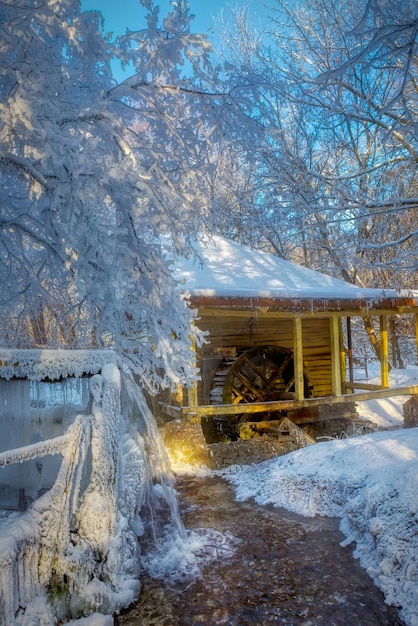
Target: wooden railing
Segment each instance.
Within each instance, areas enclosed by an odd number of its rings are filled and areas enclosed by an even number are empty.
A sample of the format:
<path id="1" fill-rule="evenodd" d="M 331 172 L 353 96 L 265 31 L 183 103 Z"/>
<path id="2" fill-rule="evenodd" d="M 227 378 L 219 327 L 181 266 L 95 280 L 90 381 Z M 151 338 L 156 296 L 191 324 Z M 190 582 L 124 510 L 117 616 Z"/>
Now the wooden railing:
<path id="1" fill-rule="evenodd" d="M 292 410 L 330 404 L 346 403 L 391 397 L 396 396 L 418 394 L 418 385 L 411 386 L 400 388 L 384 388 L 376 386 L 367 385 L 367 390 L 362 393 L 353 393 L 331 396 L 311 398 L 307 398 L 303 400 L 285 400 L 224 405 L 207 405 L 174 407 L 176 406 L 165 404 L 161 404 L 163 411 L 174 417 L 189 417 L 237 415 L 263 413 L 287 410 Z M 311 418 L 306 419 L 304 418 L 298 419 L 291 417 L 297 423 L 301 423 L 301 421 L 315 421 Z"/>

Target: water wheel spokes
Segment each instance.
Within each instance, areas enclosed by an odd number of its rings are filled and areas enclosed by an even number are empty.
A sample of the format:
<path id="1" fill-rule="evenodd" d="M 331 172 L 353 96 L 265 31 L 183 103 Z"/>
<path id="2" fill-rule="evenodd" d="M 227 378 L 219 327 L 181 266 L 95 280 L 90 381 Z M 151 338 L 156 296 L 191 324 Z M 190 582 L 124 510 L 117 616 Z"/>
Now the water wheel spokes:
<path id="1" fill-rule="evenodd" d="M 284 391 L 285 393 L 290 392 L 294 387 L 295 381 L 293 375 L 285 386 Z"/>
<path id="2" fill-rule="evenodd" d="M 223 395 L 223 403 L 228 404 L 259 402 L 280 399 L 280 393 L 287 392 L 294 387 L 293 358 L 291 351 L 284 348 L 272 346 L 260 346 L 248 350 L 239 356 L 230 368 L 225 379 Z"/>
<path id="3" fill-rule="evenodd" d="M 260 389 L 255 386 L 254 381 L 249 380 L 242 371 L 237 371 L 235 374 L 235 379 L 233 389 L 236 395 L 245 398 L 251 397 L 253 401 L 263 401 L 264 397 Z M 233 398 L 233 403 L 236 403 L 236 398 L 237 397 Z M 237 381 L 241 382 L 241 386 L 238 386 Z M 249 401 L 248 399 L 243 401 Z"/>
<path id="4" fill-rule="evenodd" d="M 264 393 L 265 395 L 270 393 L 277 382 L 278 379 L 283 379 L 283 374 L 287 367 L 293 367 L 293 355 L 289 355 L 288 357 L 283 360 L 283 361 L 276 371 L 273 371 L 272 375 L 270 376 L 270 380 L 266 381 L 266 386 L 264 389 Z M 288 391 L 294 384 L 294 377 L 292 376 L 290 380 L 285 387 L 284 391 Z"/>
<path id="5" fill-rule="evenodd" d="M 210 399 L 212 404 L 237 404 L 294 399 L 295 384 L 293 356 L 292 351 L 282 346 L 269 346 L 258 346 L 238 351 L 235 357 L 224 358 L 218 365 L 213 374 L 210 392 Z M 247 413 L 230 415 L 224 419 L 230 429 L 237 433 L 236 425 L 248 421 L 254 421 L 276 419 L 278 414 L 286 416 L 287 410 L 271 412 L 253 414 Z M 307 371 L 304 367 L 305 397 L 309 397 L 311 393 Z"/>
<path id="6" fill-rule="evenodd" d="M 256 376 L 260 376 L 265 382 L 267 385 L 269 382 L 267 372 L 264 371 L 263 367 L 261 367 L 254 362 L 249 358 L 247 356 L 245 352 L 242 356 L 242 361 L 243 365 L 244 363 L 253 371 Z"/>

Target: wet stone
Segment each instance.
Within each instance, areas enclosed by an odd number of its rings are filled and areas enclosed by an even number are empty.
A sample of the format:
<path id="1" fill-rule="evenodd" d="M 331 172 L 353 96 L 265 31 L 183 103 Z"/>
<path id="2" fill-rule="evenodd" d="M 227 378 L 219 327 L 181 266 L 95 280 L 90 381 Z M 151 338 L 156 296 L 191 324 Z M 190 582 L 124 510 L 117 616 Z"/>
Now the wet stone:
<path id="1" fill-rule="evenodd" d="M 418 426 L 418 395 L 414 395 L 403 405 L 404 425 L 405 428 L 413 428 Z"/>
<path id="2" fill-rule="evenodd" d="M 162 582 L 142 577 L 142 594 L 137 604 L 117 617 L 115 623 L 121 626 L 212 626 L 224 624 L 231 626 L 261 626 L 272 624 L 284 626 L 404 626 L 396 608 L 386 605 L 382 594 L 352 556 L 350 548 L 339 546 L 343 538 L 338 529 L 338 520 L 326 518 L 304 518 L 273 507 L 262 507 L 252 502 L 235 502 L 232 487 L 219 477 L 201 478 L 180 478 L 176 486 L 179 494 L 183 520 L 187 529 L 210 528 L 229 533 L 241 541 L 229 557 L 213 561 L 202 570 L 202 578 L 184 589 L 166 589 Z"/>

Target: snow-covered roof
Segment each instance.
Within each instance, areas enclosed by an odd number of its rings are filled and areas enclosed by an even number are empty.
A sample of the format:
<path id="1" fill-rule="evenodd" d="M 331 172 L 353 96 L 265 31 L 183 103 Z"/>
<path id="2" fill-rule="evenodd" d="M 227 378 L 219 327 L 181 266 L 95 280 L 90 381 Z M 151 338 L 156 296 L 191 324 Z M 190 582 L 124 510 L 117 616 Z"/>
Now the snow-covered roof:
<path id="1" fill-rule="evenodd" d="M 418 294 L 404 291 L 372 289 L 362 288 L 313 270 L 295 264 L 268 253 L 248 247 L 218 236 L 197 243 L 196 248 L 200 258 L 179 259 L 176 263 L 175 275 L 181 284 L 181 289 L 185 296 L 200 298 L 216 298 L 302 300 L 314 300 L 367 301 L 371 304 L 394 299 L 406 298 L 413 301 L 411 305 L 416 306 Z"/>

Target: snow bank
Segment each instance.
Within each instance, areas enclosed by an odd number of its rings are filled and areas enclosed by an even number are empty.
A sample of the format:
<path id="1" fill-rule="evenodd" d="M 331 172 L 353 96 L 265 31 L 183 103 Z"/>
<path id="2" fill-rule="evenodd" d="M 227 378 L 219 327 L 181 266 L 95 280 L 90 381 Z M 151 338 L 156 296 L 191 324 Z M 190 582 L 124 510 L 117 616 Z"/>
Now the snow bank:
<path id="1" fill-rule="evenodd" d="M 341 518 L 340 528 L 346 537 L 344 545 L 355 543 L 354 555 L 384 594 L 386 603 L 401 607 L 401 616 L 409 626 L 418 626 L 418 428 L 388 432 L 381 432 L 355 438 L 321 443 L 255 466 L 234 466 L 221 472 L 235 487 L 237 500 L 252 498 L 260 504 L 272 504 L 306 516 L 327 515 Z"/>
<path id="2" fill-rule="evenodd" d="M 384 430 L 394 429 L 403 427 L 404 418 L 402 406 L 408 400 L 410 396 L 396 396 L 394 397 L 371 400 L 363 402 L 357 402 L 357 410 L 361 418 L 367 419 L 373 422 L 377 427 L 377 429 Z M 414 365 L 408 365 L 402 369 L 392 368 L 389 373 L 389 386 L 392 388 L 398 388 L 410 386 L 418 384 L 418 367 Z M 372 362 L 369 366 L 370 377 L 365 382 L 379 385 L 381 381 L 380 378 L 380 365 L 376 362 Z"/>

